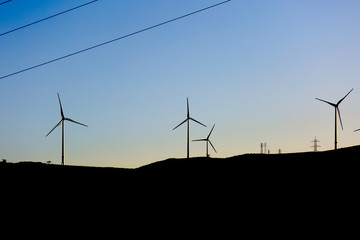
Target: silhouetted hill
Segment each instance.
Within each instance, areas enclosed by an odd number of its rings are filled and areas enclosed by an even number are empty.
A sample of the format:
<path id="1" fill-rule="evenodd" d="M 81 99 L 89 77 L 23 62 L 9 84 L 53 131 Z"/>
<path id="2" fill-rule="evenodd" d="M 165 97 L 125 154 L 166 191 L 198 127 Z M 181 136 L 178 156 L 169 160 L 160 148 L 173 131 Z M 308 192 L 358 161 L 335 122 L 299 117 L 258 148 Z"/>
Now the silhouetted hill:
<path id="1" fill-rule="evenodd" d="M 282 154 L 246 154 L 223 159 L 214 158 L 169 159 L 157 162 L 134 169 L 64 166 L 31 162 L 9 163 L 0 163 L 0 172 L 4 182 L 10 182 L 19 181 L 25 184 L 33 183 L 40 184 L 54 184 L 81 187 L 89 186 L 96 187 L 122 187 L 126 188 L 150 186 L 151 189 L 169 184 L 193 186 L 199 183 L 203 183 L 203 188 L 227 184 L 222 187 L 242 187 L 249 190 L 255 187 L 264 189 L 272 186 L 272 190 L 287 188 L 291 190 L 295 187 L 308 187 L 310 191 L 319 187 L 319 191 L 326 189 L 348 189 L 355 187 L 355 183 L 358 179 L 357 174 L 359 167 L 358 159 L 360 155 L 360 146 L 346 148 L 321 152 L 313 152 Z"/>
<path id="2" fill-rule="evenodd" d="M 223 159 L 213 158 L 170 159 L 153 163 L 136 169 L 136 171 L 146 174 L 159 175 L 180 175 L 185 174 L 211 177 L 221 176 L 225 177 L 234 176 L 256 176 L 260 179 L 269 179 L 283 177 L 288 177 L 293 179 L 297 177 L 303 178 L 310 177 L 316 178 L 345 175 L 356 171 L 360 154 L 360 145 L 352 147 L 321 152 L 310 152 L 282 154 L 246 154 Z M 336 175 L 332 175 L 335 171 Z"/>
<path id="3" fill-rule="evenodd" d="M 75 213 L 80 214 L 84 218 L 91 219 L 100 215 L 99 221 L 110 214 L 109 220 L 122 216 L 135 222 L 145 215 L 155 228 L 153 220 L 161 216 L 167 216 L 161 220 L 171 225 L 175 221 L 179 226 L 183 226 L 182 220 L 196 224 L 207 223 L 211 224 L 225 222 L 233 227 L 232 234 L 241 226 L 242 231 L 248 230 L 252 233 L 268 235 L 270 231 L 277 234 L 290 231 L 307 236 L 317 231 L 319 236 L 323 236 L 324 231 L 332 231 L 340 226 L 350 229 L 356 226 L 351 216 L 358 216 L 358 201 L 359 163 L 360 145 L 333 151 L 281 154 L 246 154 L 223 159 L 213 158 L 168 159 L 134 169 L 64 166 L 31 162 L 11 163 L 0 163 L 0 172 L 2 199 L 14 199 L 21 202 L 17 206 L 21 213 L 31 210 L 30 216 L 37 216 L 39 208 L 44 212 L 49 211 L 49 216 L 62 216 L 58 219 L 71 216 Z M 344 231 L 340 230 L 337 236 L 343 236 Z M 185 230 L 180 227 L 179 231 Z M 45 207 L 41 205 L 48 203 Z"/>
<path id="4" fill-rule="evenodd" d="M 270 180 L 283 177 L 294 179 L 298 177 L 302 179 L 310 178 L 333 177 L 342 176 L 345 178 L 349 178 L 351 174 L 357 172 L 358 161 L 360 154 L 360 145 L 351 147 L 334 150 L 319 152 L 312 152 L 281 154 L 247 154 L 225 158 L 207 158 L 203 157 L 186 159 L 169 159 L 152 163 L 135 169 L 97 167 L 65 166 L 35 162 L 5 163 L 0 163 L 0 172 L 3 176 L 7 174 L 21 178 L 31 176 L 35 178 L 39 177 L 43 175 L 49 177 L 55 178 L 61 175 L 61 177 L 74 178 L 81 177 L 88 180 L 96 176 L 101 181 L 100 175 L 103 179 L 111 178 L 130 178 L 134 179 L 143 177 L 147 178 L 152 177 L 156 178 L 166 176 L 174 179 L 180 176 L 195 178 L 213 178 L 221 181 L 221 177 L 227 178 L 232 177 L 240 178 L 249 177 L 263 180 L 264 179 Z"/>

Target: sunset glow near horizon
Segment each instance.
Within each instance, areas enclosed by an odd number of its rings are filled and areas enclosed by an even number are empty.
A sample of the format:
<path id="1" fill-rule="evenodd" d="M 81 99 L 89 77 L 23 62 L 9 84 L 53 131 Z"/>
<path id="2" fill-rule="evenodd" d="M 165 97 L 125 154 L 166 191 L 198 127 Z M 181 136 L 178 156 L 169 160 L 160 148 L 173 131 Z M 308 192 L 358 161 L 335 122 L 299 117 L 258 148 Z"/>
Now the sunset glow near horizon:
<path id="1" fill-rule="evenodd" d="M 360 1 L 307 1 L 262 0 L 248 1 L 232 0 L 226 4 L 74 56 L 0 80 L 0 158 L 12 162 L 27 161 L 61 163 L 61 126 L 46 138 L 45 136 L 61 119 L 57 91 L 60 95 L 65 116 L 90 126 L 86 128 L 69 122 L 65 123 L 65 160 L 67 165 L 99 166 L 132 168 L 169 158 L 186 158 L 186 124 L 171 130 L 186 118 L 186 98 L 189 98 L 190 116 L 208 126 L 206 127 L 190 122 L 190 140 L 208 137 L 212 125 L 216 124 L 210 139 L 218 152 L 208 149 L 211 156 L 220 158 L 247 153 L 260 153 L 260 143 L 265 142 L 271 153 L 277 153 L 280 148 L 283 153 L 312 151 L 314 136 L 319 140 L 319 151 L 334 149 L 334 108 L 325 103 L 315 100 L 316 97 L 335 103 L 355 88 L 340 105 L 341 114 L 344 130 L 338 125 L 338 148 L 360 145 L 360 132 L 352 132 L 360 127 Z M 142 29 L 217 3 L 211 0 L 157 1 L 132 1 L 100 0 L 82 8 L 0 37 L 0 77 L 41 63 Z M 0 34 L 7 31 L 87 2 L 83 1 L 26 1 L 16 0 L 0 6 Z M 205 156 L 205 142 L 190 142 L 190 157 Z"/>

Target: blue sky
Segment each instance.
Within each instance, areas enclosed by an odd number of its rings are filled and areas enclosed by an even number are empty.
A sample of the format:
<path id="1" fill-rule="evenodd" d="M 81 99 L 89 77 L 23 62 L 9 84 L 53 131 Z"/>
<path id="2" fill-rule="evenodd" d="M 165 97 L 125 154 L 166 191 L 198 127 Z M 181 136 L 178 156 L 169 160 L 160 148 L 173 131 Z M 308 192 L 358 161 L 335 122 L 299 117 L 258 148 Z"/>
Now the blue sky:
<path id="1" fill-rule="evenodd" d="M 39 68 L 0 80 L 0 157 L 12 162 L 28 161 L 61 163 L 61 128 L 56 129 L 50 136 L 44 137 L 61 118 L 56 93 L 60 93 L 65 116 L 86 124 L 88 128 L 67 123 L 65 132 L 66 140 L 66 163 L 72 165 L 136 167 L 166 158 L 186 156 L 186 125 L 172 131 L 175 126 L 186 118 L 186 97 L 189 97 L 191 116 L 207 125 L 207 128 L 192 123 L 190 127 L 190 139 L 207 137 L 212 125 L 216 124 L 211 140 L 219 153 L 209 152 L 212 156 L 223 157 L 260 151 L 260 142 L 266 142 L 271 152 L 292 152 L 311 151 L 311 142 L 315 136 L 320 140 L 321 150 L 332 149 L 334 140 L 334 111 L 332 107 L 315 100 L 315 96 L 335 103 L 351 89 L 355 89 L 340 106 L 345 131 L 339 129 L 338 146 L 345 147 L 360 144 L 360 134 L 352 131 L 360 127 L 360 46 L 360 1 L 298 1 L 262 0 L 248 1 L 234 0 L 223 5 L 172 23 Z M 162 0 L 149 1 L 145 0 L 131 1 L 101 0 L 63 15 L 4 36 L 0 37 L 0 76 L 8 74 L 121 36 L 219 2 L 203 0 L 166 1 Z M 15 0 L 0 6 L 0 33 L 79 5 L 88 1 L 36 1 Z M 190 156 L 205 156 L 205 143 L 194 142 L 190 147 Z"/>

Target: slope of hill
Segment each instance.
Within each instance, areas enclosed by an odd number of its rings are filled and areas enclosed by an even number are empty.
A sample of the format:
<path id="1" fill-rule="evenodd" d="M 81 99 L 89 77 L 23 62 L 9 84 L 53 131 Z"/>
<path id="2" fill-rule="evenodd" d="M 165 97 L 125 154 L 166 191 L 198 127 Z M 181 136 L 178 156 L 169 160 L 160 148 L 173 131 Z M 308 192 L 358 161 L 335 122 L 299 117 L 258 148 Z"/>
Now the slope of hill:
<path id="1" fill-rule="evenodd" d="M 203 188 L 216 186 L 242 188 L 250 190 L 256 188 L 277 190 L 281 191 L 285 188 L 291 191 L 295 187 L 301 187 L 310 191 L 319 191 L 335 189 L 340 190 L 355 188 L 358 177 L 360 146 L 320 152 L 292 153 L 288 154 L 248 154 L 221 159 L 213 158 L 169 159 L 157 162 L 134 169 L 108 168 L 50 165 L 30 162 L 10 163 L 0 163 L 0 172 L 3 182 L 23 181 L 25 183 L 35 182 L 39 184 L 55 184 L 81 187 L 82 186 L 112 186 L 129 188 L 149 186 L 153 188 L 171 184 L 193 186 L 200 182 Z"/>
<path id="2" fill-rule="evenodd" d="M 358 161 L 360 154 L 360 145 L 346 148 L 321 152 L 312 152 L 281 154 L 247 154 L 225 158 L 208 158 L 202 157 L 186 159 L 169 159 L 152 163 L 135 169 L 93 167 L 71 166 L 63 166 L 51 164 L 45 164 L 37 162 L 0 163 L 0 170 L 2 175 L 8 173 L 18 177 L 30 175 L 34 177 L 39 176 L 43 174 L 56 177 L 59 174 L 67 174 L 67 177 L 74 177 L 79 176 L 91 178 L 93 176 L 98 176 L 126 178 L 136 177 L 137 178 L 153 176 L 162 176 L 175 177 L 183 175 L 189 177 L 212 177 L 216 178 L 220 176 L 225 177 L 229 177 L 233 175 L 242 176 L 256 176 L 260 179 L 273 178 L 284 176 L 292 178 L 299 177 L 303 178 L 310 177 L 343 177 L 347 178 L 358 169 Z"/>
<path id="3" fill-rule="evenodd" d="M 126 213 L 127 219 L 138 221 L 139 216 L 147 215 L 150 222 L 164 215 L 164 222 L 171 225 L 173 220 L 182 226 L 180 219 L 196 224 L 203 223 L 232 225 L 232 234 L 240 227 L 254 234 L 286 234 L 290 231 L 295 236 L 315 236 L 321 236 L 327 231 L 333 235 L 334 230 L 338 229 L 336 236 L 342 236 L 356 227 L 356 221 L 351 220 L 359 214 L 358 201 L 359 163 L 360 145 L 333 151 L 266 155 L 262 154 L 248 154 L 221 159 L 211 158 L 170 159 L 153 163 L 136 169 L 106 168 L 51 165 L 30 162 L 12 163 L 0 163 L 0 177 L 2 184 L 2 200 L 21 201 L 17 206 L 19 212 L 23 213 L 32 210 L 30 216 L 37 214 L 39 209 L 45 212 L 49 211 L 50 217 L 57 216 L 67 217 L 77 213 L 90 220 L 95 216 L 108 217 L 113 220 Z M 45 202 L 50 202 L 45 207 L 41 205 Z M 153 221 L 150 226 L 157 225 Z M 180 227 L 179 231 L 186 229 Z"/>
<path id="4" fill-rule="evenodd" d="M 255 176 L 260 179 L 266 179 L 270 180 L 274 178 L 287 177 L 294 179 L 298 177 L 302 179 L 328 177 L 343 177 L 348 178 L 351 173 L 356 173 L 360 154 L 360 146 L 352 147 L 321 152 L 310 152 L 282 154 L 246 154 L 223 159 L 213 158 L 170 159 L 153 163 L 139 168 L 136 171 L 146 174 L 161 175 L 169 175 L 171 176 L 184 174 L 214 177 L 219 176 L 228 177 L 232 175 L 244 176 L 248 177 Z"/>

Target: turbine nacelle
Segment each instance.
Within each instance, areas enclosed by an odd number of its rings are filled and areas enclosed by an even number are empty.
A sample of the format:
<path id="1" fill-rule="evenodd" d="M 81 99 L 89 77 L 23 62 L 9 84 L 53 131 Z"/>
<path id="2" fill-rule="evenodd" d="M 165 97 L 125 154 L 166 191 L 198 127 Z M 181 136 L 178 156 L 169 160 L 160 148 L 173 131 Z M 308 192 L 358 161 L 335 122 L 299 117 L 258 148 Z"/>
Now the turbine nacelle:
<path id="1" fill-rule="evenodd" d="M 338 114 L 342 130 L 343 130 L 343 126 L 340 112 L 339 106 L 342 101 L 354 90 L 352 88 L 344 97 L 335 104 L 324 100 L 323 99 L 315 98 L 318 100 L 326 103 L 334 107 L 335 108 L 335 112 Z"/>
<path id="2" fill-rule="evenodd" d="M 79 122 L 73 120 L 69 118 L 66 118 L 64 115 L 62 106 L 60 98 L 59 93 L 57 93 L 58 97 L 58 99 L 60 107 L 60 111 L 62 120 L 60 120 L 60 121 L 46 136 L 46 137 L 56 128 L 61 124 L 64 122 L 62 121 L 69 121 L 83 126 L 88 127 L 88 126 Z"/>
<path id="3" fill-rule="evenodd" d="M 184 121 L 179 124 L 174 128 L 172 129 L 174 130 L 186 122 L 191 120 L 205 127 L 208 127 L 202 123 L 198 121 L 193 118 L 190 117 L 189 109 L 189 105 L 188 98 L 187 99 L 187 117 Z"/>

